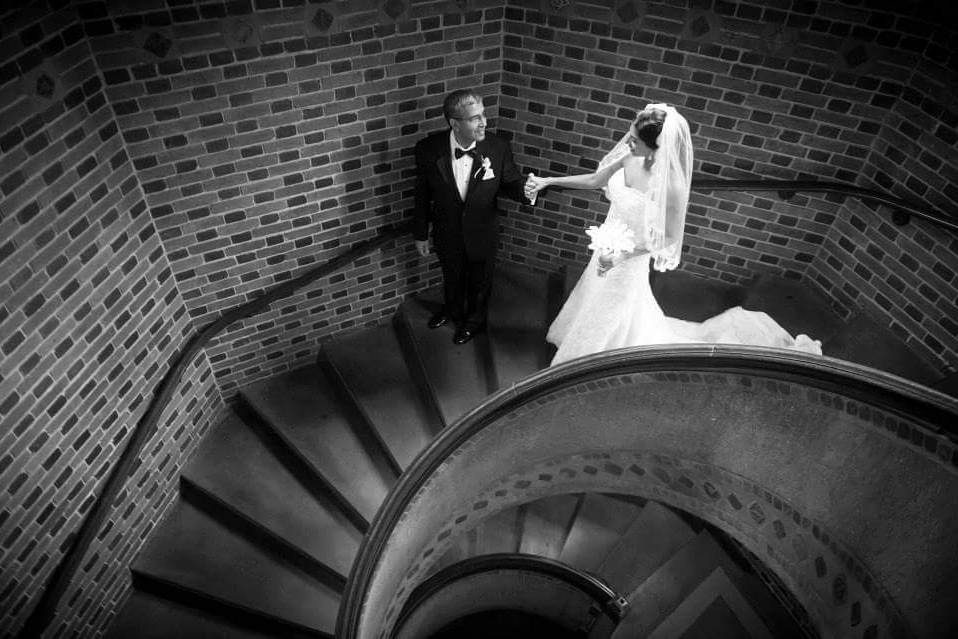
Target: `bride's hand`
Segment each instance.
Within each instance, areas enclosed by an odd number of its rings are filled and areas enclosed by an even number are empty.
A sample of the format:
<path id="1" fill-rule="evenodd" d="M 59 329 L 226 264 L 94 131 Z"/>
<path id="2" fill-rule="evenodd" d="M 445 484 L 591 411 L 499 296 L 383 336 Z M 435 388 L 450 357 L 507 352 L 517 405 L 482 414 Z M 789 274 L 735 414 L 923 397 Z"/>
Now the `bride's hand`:
<path id="1" fill-rule="evenodd" d="M 597 262 L 597 275 L 600 277 L 604 277 L 609 270 L 616 264 L 615 253 L 611 254 L 600 253 Z"/>
<path id="2" fill-rule="evenodd" d="M 530 201 L 534 199 L 538 193 L 538 192 L 547 187 L 547 182 L 545 178 L 541 178 L 532 173 L 529 173 L 527 180 L 524 186 L 524 191 L 526 196 Z"/>
<path id="3" fill-rule="evenodd" d="M 600 253 L 597 262 L 597 273 L 600 277 L 604 277 L 608 271 L 622 262 L 631 258 L 646 254 L 645 251 L 636 250 L 632 251 L 618 251 L 608 254 L 604 253 Z"/>

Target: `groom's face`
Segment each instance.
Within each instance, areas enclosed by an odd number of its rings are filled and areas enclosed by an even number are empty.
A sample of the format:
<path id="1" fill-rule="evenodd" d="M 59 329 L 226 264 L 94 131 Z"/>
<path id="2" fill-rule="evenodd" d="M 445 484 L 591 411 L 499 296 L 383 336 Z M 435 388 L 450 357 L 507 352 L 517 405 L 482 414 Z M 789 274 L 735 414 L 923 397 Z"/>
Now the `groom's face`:
<path id="1" fill-rule="evenodd" d="M 481 103 L 471 102 L 466 105 L 460 112 L 457 117 L 452 118 L 451 125 L 457 140 L 459 144 L 465 148 L 475 142 L 481 141 L 485 138 L 486 119 L 484 112 L 484 108 Z"/>

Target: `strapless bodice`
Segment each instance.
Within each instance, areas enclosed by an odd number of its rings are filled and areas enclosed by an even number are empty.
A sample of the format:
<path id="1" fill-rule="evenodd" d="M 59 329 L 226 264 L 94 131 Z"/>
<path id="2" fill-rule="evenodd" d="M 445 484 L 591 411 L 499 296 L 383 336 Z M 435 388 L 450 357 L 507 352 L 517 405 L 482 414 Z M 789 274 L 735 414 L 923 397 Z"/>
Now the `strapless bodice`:
<path id="1" fill-rule="evenodd" d="M 631 187 L 625 184 L 625 172 L 620 167 L 610 178 L 606 188 L 606 196 L 611 203 L 609 218 L 621 221 L 634 231 L 636 238 L 643 238 L 645 227 L 645 208 L 648 197 L 645 192 Z"/>

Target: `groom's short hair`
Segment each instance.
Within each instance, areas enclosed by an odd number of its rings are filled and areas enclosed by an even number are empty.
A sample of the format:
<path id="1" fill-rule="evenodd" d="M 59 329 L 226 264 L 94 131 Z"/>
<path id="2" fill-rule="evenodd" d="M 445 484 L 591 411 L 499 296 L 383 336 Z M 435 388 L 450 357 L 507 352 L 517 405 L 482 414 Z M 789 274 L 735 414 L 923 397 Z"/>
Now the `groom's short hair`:
<path id="1" fill-rule="evenodd" d="M 444 100 L 443 106 L 444 116 L 447 121 L 457 117 L 467 105 L 474 102 L 482 105 L 482 97 L 472 89 L 461 89 L 448 94 Z"/>

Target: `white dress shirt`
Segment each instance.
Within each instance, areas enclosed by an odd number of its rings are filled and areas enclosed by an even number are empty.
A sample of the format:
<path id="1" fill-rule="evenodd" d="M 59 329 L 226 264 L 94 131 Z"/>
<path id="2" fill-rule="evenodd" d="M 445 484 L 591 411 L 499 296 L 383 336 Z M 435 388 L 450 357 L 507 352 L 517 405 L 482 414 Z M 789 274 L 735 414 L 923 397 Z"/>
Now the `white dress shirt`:
<path id="1" fill-rule="evenodd" d="M 464 155 L 456 160 L 455 153 L 456 148 L 462 148 L 455 139 L 454 133 L 450 130 L 450 149 L 453 173 L 461 198 L 465 201 L 466 196 L 473 169 L 474 158 L 469 155 Z M 463 150 L 470 150 L 475 149 L 476 144 L 474 140 L 471 145 Z"/>

